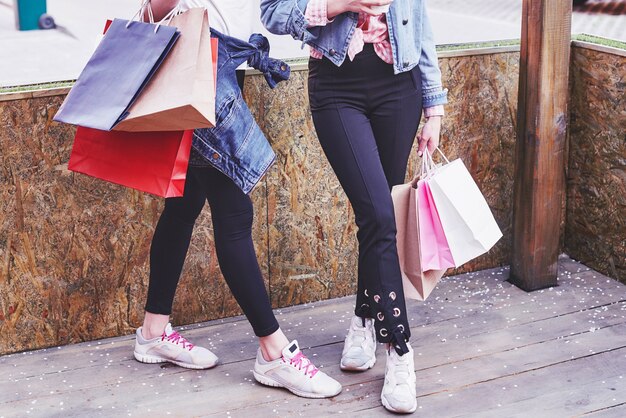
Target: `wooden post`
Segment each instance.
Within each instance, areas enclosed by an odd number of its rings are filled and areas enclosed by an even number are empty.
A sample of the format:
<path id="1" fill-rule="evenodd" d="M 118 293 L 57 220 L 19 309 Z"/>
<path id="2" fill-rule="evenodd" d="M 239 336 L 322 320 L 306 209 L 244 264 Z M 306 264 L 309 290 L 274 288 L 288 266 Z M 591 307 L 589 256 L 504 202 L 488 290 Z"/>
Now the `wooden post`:
<path id="1" fill-rule="evenodd" d="M 557 284 L 557 262 L 560 249 L 560 230 L 565 181 L 565 153 L 568 115 L 567 111 L 572 2 L 567 0 L 523 0 L 522 32 L 520 60 L 520 71 L 514 192 L 512 261 L 510 281 L 528 292 Z"/>

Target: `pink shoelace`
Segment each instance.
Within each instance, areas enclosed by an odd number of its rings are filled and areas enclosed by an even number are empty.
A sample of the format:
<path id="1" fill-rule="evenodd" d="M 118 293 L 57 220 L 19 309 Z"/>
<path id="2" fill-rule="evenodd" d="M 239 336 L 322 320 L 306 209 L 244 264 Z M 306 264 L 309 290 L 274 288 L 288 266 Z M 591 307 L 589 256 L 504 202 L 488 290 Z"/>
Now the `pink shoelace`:
<path id="1" fill-rule="evenodd" d="M 169 336 L 165 334 L 165 331 L 162 335 L 162 341 L 167 340 L 173 343 L 182 345 L 183 349 L 188 349 L 190 352 L 194 346 L 194 345 L 187 340 L 176 331 L 173 331 Z"/>
<path id="2" fill-rule="evenodd" d="M 307 357 L 300 351 L 298 354 L 288 361 L 284 356 L 282 358 L 283 362 L 288 363 L 293 366 L 298 368 L 298 370 L 303 370 L 305 375 L 309 375 L 310 378 L 313 378 L 317 373 L 319 371 Z"/>

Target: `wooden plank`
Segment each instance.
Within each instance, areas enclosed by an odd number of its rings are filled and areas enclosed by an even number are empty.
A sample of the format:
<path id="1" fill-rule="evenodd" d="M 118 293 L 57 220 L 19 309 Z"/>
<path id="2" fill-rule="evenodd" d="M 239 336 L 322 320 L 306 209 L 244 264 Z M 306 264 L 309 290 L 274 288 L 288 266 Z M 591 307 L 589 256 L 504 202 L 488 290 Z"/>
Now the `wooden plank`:
<path id="1" fill-rule="evenodd" d="M 534 296 L 525 295 L 506 283 L 508 268 L 499 268 L 454 276 L 445 278 L 426 303 L 408 302 L 412 325 L 417 326 L 475 314 L 491 308 L 502 308 L 506 299 L 508 305 L 519 303 L 536 303 Z M 560 296 L 561 290 L 567 292 L 573 291 L 583 295 L 590 295 L 596 290 L 601 293 L 626 289 L 619 283 L 598 274 L 587 276 L 579 274 L 590 270 L 587 267 L 568 258 L 561 258 L 560 263 L 560 275 L 563 286 L 557 289 L 556 295 Z M 329 301 L 323 301 L 275 310 L 278 319 L 289 316 L 295 320 L 303 315 L 322 321 L 327 320 L 324 308 L 332 306 L 332 311 L 352 311 L 354 296 L 350 296 Z M 3 364 L 21 356 L 36 356 L 43 353 L 48 362 L 57 356 L 80 355 L 86 348 L 99 346 L 114 342 L 132 340 L 134 335 L 110 338 L 92 342 L 76 344 L 2 356 L 0 358 L 0 374 Z M 207 338 L 206 333 L 216 327 L 214 333 L 224 333 L 232 323 L 246 321 L 242 316 L 211 321 L 187 326 L 179 328 L 192 340 Z M 39 364 L 33 363 L 36 370 Z M 290 327 L 282 326 L 288 331 Z M 568 303 L 573 301 L 563 300 Z"/>
<path id="2" fill-rule="evenodd" d="M 469 274 L 447 280 L 425 304 L 410 304 L 410 318 L 417 345 L 422 340 L 454 338 L 447 333 L 462 330 L 465 337 L 476 334 L 491 332 L 508 327 L 513 323 L 517 325 L 617 301 L 626 293 L 626 287 L 612 280 L 605 282 L 603 275 L 593 279 L 593 273 L 581 274 L 561 279 L 564 285 L 558 288 L 527 294 L 503 281 L 507 276 L 497 276 L 500 271 L 494 270 L 492 275 L 485 276 Z M 277 315 L 288 335 L 299 340 L 303 347 L 316 346 L 343 341 L 348 322 L 352 314 L 352 297 L 338 299 L 333 305 L 327 302 L 277 311 Z M 103 349 L 109 357 L 134 362 L 131 357 L 132 336 L 8 356 L 0 357 L 0 381 L 14 377 L 2 375 L 3 365 L 10 365 L 28 357 L 30 372 L 21 367 L 22 378 L 57 372 L 67 364 L 66 356 L 73 356 L 76 364 L 86 364 L 92 367 L 100 367 L 98 360 Z M 255 357 L 257 345 L 247 321 L 241 317 L 236 321 L 219 320 L 200 326 L 185 327 L 184 334 L 194 341 L 216 351 L 224 363 Z M 214 345 L 221 340 L 229 342 L 229 346 L 238 348 L 224 351 L 223 344 Z M 310 327 L 303 330 L 299 327 L 305 323 Z M 440 323 L 444 326 L 440 329 L 433 326 Z M 310 332 L 316 332 L 312 343 Z M 337 324 L 327 328 L 327 324 Z"/>
<path id="3" fill-rule="evenodd" d="M 623 418 L 626 414 L 626 402 L 621 402 L 623 403 L 616 404 L 601 408 L 597 410 L 586 413 L 580 416 L 586 417 L 595 418 Z"/>
<path id="4" fill-rule="evenodd" d="M 462 294 L 467 302 L 476 306 L 465 316 L 437 307 L 434 321 L 427 327 L 414 330 L 415 340 L 430 341 L 430 352 L 417 348 L 421 358 L 441 358 L 441 364 L 421 364 L 420 373 L 429 368 L 465 359 L 464 355 L 478 356 L 467 347 L 490 346 L 491 351 L 485 349 L 482 355 L 499 352 L 518 347 L 520 343 L 527 344 L 544 341 L 545 336 L 565 336 L 574 329 L 569 324 L 573 321 L 584 330 L 590 327 L 608 326 L 606 322 L 598 323 L 598 319 L 617 321 L 624 317 L 622 311 L 606 312 L 612 307 L 602 307 L 592 311 L 573 312 L 578 316 L 567 315 L 568 309 L 582 309 L 599 302 L 612 300 L 624 294 L 624 286 L 592 271 L 586 271 L 574 262 L 561 273 L 564 277 L 561 287 L 527 294 L 502 281 L 505 277 L 498 277 L 499 269 L 486 275 L 468 274 L 461 278 L 453 278 L 446 283 L 447 288 Z M 65 387 L 71 381 L 71 392 L 81 389 L 87 394 L 101 391 L 118 384 L 120 370 L 138 380 L 153 379 L 156 367 L 140 365 L 131 359 L 132 340 L 126 338 L 124 342 L 102 343 L 79 350 L 77 346 L 63 354 L 71 356 L 52 363 L 47 359 L 33 369 L 39 371 L 26 380 L 14 373 L 22 374 L 26 371 L 22 367 L 11 373 L 11 378 L 0 391 L 7 397 L 3 400 L 27 399 L 30 395 L 25 391 L 10 392 L 15 386 L 41 396 L 60 396 L 60 394 L 47 395 L 50 387 Z M 310 334 L 310 330 L 301 327 L 303 322 L 321 320 L 327 327 L 319 344 L 328 344 L 324 349 L 335 353 L 330 364 L 323 363 L 320 357 L 315 357 L 316 363 L 335 368 L 342 345 L 343 329 L 352 312 L 351 298 L 343 298 L 336 304 L 325 302 L 312 307 L 290 308 L 282 311 L 297 336 Z M 211 338 L 224 339 L 224 346 L 232 350 L 231 360 L 244 359 L 251 360 L 256 348 L 255 338 L 245 337 L 242 329 L 236 330 L 232 323 L 221 323 L 211 330 Z M 90 369 L 65 371 L 59 366 L 71 358 L 73 364 L 84 363 L 87 355 L 97 356 Z M 540 311 L 531 315 L 538 318 L 553 318 L 547 323 L 524 323 L 514 319 L 528 311 L 529 305 Z M 187 376 L 190 372 L 174 367 L 167 367 L 162 370 L 157 369 L 159 380 Z M 1 364 L 12 366 L 5 358 L 29 357 L 29 360 L 64 352 L 65 348 L 58 350 L 46 350 L 40 357 L 31 353 L 1 358 Z M 493 301 L 494 311 L 483 308 L 486 294 Z M 445 298 L 431 300 L 423 305 L 441 305 Z M 513 345 L 507 346 L 493 345 L 490 341 L 504 341 Z M 518 341 L 513 337 L 528 334 L 531 338 Z M 372 373 L 382 376 L 382 363 Z M 250 365 L 240 376 L 248 379 Z M 240 344 L 247 344 L 245 350 L 232 349 Z M 462 337 L 457 337 L 454 324 L 462 331 Z M 207 335 L 206 331 L 196 328 L 192 332 Z M 96 382 L 88 378 L 94 375 L 100 376 Z M 319 351 L 315 349 L 308 353 L 313 356 Z M 495 328 L 501 328 L 501 332 L 495 334 Z M 533 328 L 541 332 L 533 334 Z M 609 287 L 606 292 L 601 286 Z M 45 374 L 40 371 L 47 367 Z M 483 326 L 486 321 L 490 327 Z"/>
<path id="5" fill-rule="evenodd" d="M 570 359 L 567 352 L 549 358 L 549 354 L 543 353 L 544 359 L 517 373 L 505 374 L 504 367 L 500 377 L 463 386 L 455 385 L 458 371 L 440 369 L 437 375 L 450 384 L 448 391 L 429 392 L 433 378 L 418 373 L 418 415 L 428 417 L 454 417 L 458 416 L 485 417 L 541 416 L 552 417 L 579 414 L 626 398 L 623 393 L 626 383 L 621 371 L 610 367 L 611 357 L 623 357 L 626 347 L 615 350 L 608 350 L 598 354 Z M 342 413 L 347 415 L 372 416 L 385 413 L 380 405 L 379 394 L 382 387 L 382 379 L 344 387 L 344 391 L 351 388 L 349 398 L 342 393 L 335 402 L 313 401 L 301 415 L 313 417 L 321 409 L 327 415 Z M 495 371 L 501 365 L 495 357 L 492 361 L 467 364 L 466 375 L 480 375 L 486 370 Z M 284 405 L 277 401 L 269 408 L 261 404 L 254 407 L 258 411 L 276 410 L 277 416 L 288 416 L 297 412 L 293 405 Z M 533 355 L 534 351 L 511 352 L 517 358 L 517 365 L 524 365 L 523 360 Z M 598 372 L 587 378 L 590 368 L 599 367 Z M 231 416 L 246 416 L 243 410 L 235 414 L 231 411 Z M 621 360 L 615 365 L 626 366 L 626 362 Z M 614 337 L 613 342 L 617 342 L 619 337 Z M 248 413 L 253 408 L 245 408 Z"/>
<path id="6" fill-rule="evenodd" d="M 572 47 L 588 49 L 615 55 L 619 56 L 626 57 L 626 50 L 619 48 L 584 41 L 574 40 L 572 43 Z"/>
<path id="7" fill-rule="evenodd" d="M 530 291 L 557 285 L 557 262 L 561 241 L 561 226 L 565 180 L 564 172 L 568 114 L 567 105 L 572 3 L 567 1 L 523 0 L 523 7 L 517 130 L 513 220 L 512 273 L 511 282 L 525 290 Z"/>
<path id="8" fill-rule="evenodd" d="M 468 56 L 488 55 L 492 54 L 515 53 L 520 52 L 520 45 L 509 45 L 505 46 L 485 47 L 464 48 L 460 49 L 439 51 L 437 55 L 439 59 L 452 58 Z"/>
<path id="9" fill-rule="evenodd" d="M 614 281 L 603 283 L 602 276 L 594 280 L 590 273 L 586 273 L 588 280 L 583 280 L 584 274 L 570 279 L 571 285 L 529 294 L 520 291 L 507 283 L 501 283 L 502 278 L 487 283 L 489 288 L 502 285 L 502 290 L 488 292 L 489 302 L 485 303 L 484 285 L 485 279 L 450 281 L 447 286 L 459 293 L 462 288 L 470 295 L 464 303 L 471 306 L 458 311 L 439 307 L 432 314 L 426 305 L 441 305 L 442 301 L 433 299 L 417 309 L 417 314 L 411 311 L 415 347 L 421 347 L 421 341 L 439 341 L 490 333 L 525 324 L 533 324 L 540 320 L 566 314 L 617 301 L 624 296 L 624 286 Z M 0 358 L 0 371 L 3 364 L 9 365 L 20 362 L 27 357 L 30 368 L 19 368 L 19 376 L 12 373 L 5 375 L 3 381 L 17 383 L 29 377 L 38 377 L 64 370 L 68 356 L 73 356 L 74 364 L 84 368 L 99 368 L 105 360 L 115 359 L 128 364 L 134 364 L 132 357 L 132 339 L 125 338 L 116 340 L 45 350 Z M 341 343 L 352 312 L 351 298 L 342 298 L 338 303 L 331 305 L 327 303 L 280 312 L 278 316 L 290 336 L 299 340 L 304 348 L 308 345 L 318 346 L 333 343 Z M 208 328 L 192 327 L 185 333 L 191 340 L 205 345 L 214 350 L 224 363 L 254 358 L 257 344 L 248 323 L 240 318 L 240 323 L 219 323 Z M 604 291 L 598 287 L 605 284 L 617 286 L 612 290 Z M 228 342 L 229 350 L 224 350 L 224 343 L 213 345 L 220 340 Z M 509 290 L 513 292 L 515 303 L 511 303 Z M 315 334 L 314 344 L 310 344 L 313 330 Z M 283 314 L 288 317 L 286 321 L 282 319 Z M 305 323 L 309 328 L 300 328 Z M 618 295 L 621 288 L 622 296 Z"/>
<path id="10" fill-rule="evenodd" d="M 478 386 L 485 385 L 497 387 L 490 395 L 476 396 L 473 403 L 478 411 L 477 416 L 487 416 L 491 407 L 500 414 L 501 406 L 491 405 L 493 400 L 501 399 L 499 393 L 506 390 L 519 391 L 520 385 L 517 381 L 538 373 L 548 373 L 552 367 L 563 367 L 568 374 L 571 368 L 587 367 L 582 365 L 589 357 L 589 350 L 594 349 L 595 355 L 616 353 L 615 347 L 624 350 L 624 343 L 621 336 L 626 329 L 626 323 L 618 326 L 594 333 L 589 332 L 584 335 L 541 343 L 541 354 L 536 357 L 537 347 L 527 347 L 517 350 L 511 350 L 477 360 L 472 359 L 460 364 L 448 364 L 426 371 L 418 371 L 418 399 L 420 416 L 436 417 L 443 416 L 447 417 L 471 415 L 471 408 L 467 408 L 463 401 L 458 402 L 458 397 Z M 380 405 L 379 394 L 382 387 L 382 378 L 343 385 L 345 391 L 331 403 L 325 400 L 313 401 L 301 416 L 315 416 L 316 411 L 322 410 L 327 414 L 358 414 L 374 412 L 379 413 L 383 411 Z M 528 416 L 543 416 L 544 406 L 539 400 L 531 405 L 509 411 L 498 416 L 516 416 L 523 411 Z M 274 400 L 271 407 L 277 410 L 278 416 L 286 416 L 296 413 L 298 405 L 284 404 L 279 400 Z M 534 386 L 522 388 L 522 400 L 542 395 L 545 387 L 540 383 Z M 562 382 L 563 390 L 569 390 L 580 396 L 586 395 L 583 390 L 578 391 L 578 386 L 582 382 Z M 247 405 L 239 411 L 229 410 L 231 416 L 243 416 L 253 408 Z M 550 416 L 563 416 L 558 407 L 567 408 L 567 398 L 562 402 Z M 437 410 L 427 407 L 433 398 L 444 404 Z M 594 405 L 582 404 L 579 413 L 593 409 Z M 626 399 L 626 395 L 622 394 L 615 399 Z M 475 402 L 487 396 L 487 401 Z M 382 373 L 384 368 L 376 366 Z M 604 405 L 601 401 L 595 405 Z"/>
<path id="11" fill-rule="evenodd" d="M 193 372 L 170 368 L 161 371 L 156 367 L 135 364 L 125 366 L 114 362 L 105 371 L 70 374 L 60 379 L 58 374 L 45 377 L 40 383 L 36 380 L 28 390 L 46 395 L 36 397 L 39 405 L 54 405 L 59 399 L 83 399 L 82 394 L 89 394 L 96 403 L 103 402 L 111 391 L 115 392 L 120 387 L 127 391 L 137 382 L 145 383 L 148 387 L 132 389 L 138 399 L 150 399 L 149 393 L 156 391 L 155 387 L 165 387 L 169 384 L 177 385 L 180 379 L 201 380 L 202 376 L 218 379 L 217 387 L 237 387 L 225 377 L 238 376 L 239 382 L 247 382 L 250 377 L 251 360 L 219 366 L 216 370 L 204 372 Z M 517 331 L 510 331 L 493 334 L 486 341 L 492 341 L 496 347 L 491 351 L 495 353 L 502 352 L 516 353 L 516 348 L 525 344 L 527 350 L 532 351 L 532 344 L 547 341 L 562 341 L 559 337 L 566 330 L 578 330 L 592 334 L 584 320 L 591 312 L 582 312 L 565 318 L 561 316 L 547 320 L 545 324 L 521 326 Z M 473 360 L 480 357 L 489 364 L 485 356 L 490 350 L 486 348 L 481 356 L 467 348 L 487 344 L 483 342 L 460 339 L 456 341 L 433 343 L 431 352 L 425 352 L 417 361 L 420 377 L 429 372 L 434 378 L 428 380 L 436 382 L 436 378 L 440 373 L 429 369 L 443 366 L 455 370 L 458 364 L 450 364 L 467 359 Z M 373 370 L 366 374 L 350 374 L 340 373 L 337 366 L 342 345 L 337 343 L 332 345 L 326 345 L 312 350 L 312 356 L 318 364 L 326 365 L 325 370 L 347 385 L 358 385 L 373 381 L 380 381 L 385 366 L 381 360 Z M 613 306 L 611 312 L 599 307 L 598 311 L 604 311 L 602 320 L 594 325 L 601 329 L 617 322 L 624 322 L 622 306 Z M 596 334 L 598 340 L 604 344 L 608 344 L 612 341 L 603 334 Z M 536 329 L 535 335 L 519 340 L 514 336 L 531 332 Z M 438 358 L 439 364 L 423 364 L 423 359 Z M 50 388 L 66 388 L 58 393 L 47 395 Z M 22 401 L 12 402 L 8 405 L 22 405 L 29 397 L 21 396 Z M 454 362 L 440 355 L 445 352 L 454 356 Z M 99 374 L 97 382 L 90 381 L 89 376 Z M 73 404 L 69 401 L 64 400 L 67 409 Z M 69 381 L 75 384 L 76 388 L 68 388 Z M 292 399 L 287 393 L 282 397 L 286 400 Z M 110 406 L 115 406 L 117 401 L 111 399 Z M 123 390 L 119 396 L 126 402 Z M 528 357 L 528 352 L 523 353 L 521 359 Z M 212 386 L 203 390 L 218 390 Z M 473 378 L 481 375 L 474 373 L 469 376 Z M 85 382 L 87 386 L 80 388 L 81 382 Z M 546 354 L 556 350 L 545 349 Z M 430 387 L 431 392 L 439 389 Z M 190 406 L 195 404 L 189 399 Z M 483 335 L 477 339 L 485 339 Z M 125 373 L 117 373 L 122 369 Z M 379 360 L 382 354 L 379 350 Z"/>
<path id="12" fill-rule="evenodd" d="M 544 416 L 569 416 L 586 412 L 611 403 L 615 399 L 625 400 L 626 381 L 623 377 L 625 363 L 626 348 L 619 349 L 564 362 L 548 367 L 486 383 L 475 385 L 462 392 L 454 393 L 455 403 L 464 414 L 478 416 L 514 416 L 533 410 Z M 421 399 L 423 409 L 435 414 L 449 410 L 450 403 L 448 394 L 441 394 Z M 479 398 L 484 400 L 479 404 L 471 401 Z M 498 394 L 488 398 L 488 394 Z"/>
<path id="13" fill-rule="evenodd" d="M 33 90 L 14 92 L 4 93 L 0 93 L 0 102 L 9 101 L 29 99 L 31 98 L 46 97 L 65 95 L 70 91 L 70 87 L 56 87 L 58 88 L 53 88 L 38 90 Z"/>

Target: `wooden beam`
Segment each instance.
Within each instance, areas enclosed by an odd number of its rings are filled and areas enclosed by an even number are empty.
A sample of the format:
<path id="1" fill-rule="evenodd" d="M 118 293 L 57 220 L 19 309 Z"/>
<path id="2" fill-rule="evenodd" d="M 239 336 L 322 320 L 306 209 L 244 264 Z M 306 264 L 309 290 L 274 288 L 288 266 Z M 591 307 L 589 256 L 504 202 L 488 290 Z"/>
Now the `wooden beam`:
<path id="1" fill-rule="evenodd" d="M 572 2 L 565 0 L 523 0 L 522 33 L 520 59 L 520 71 L 514 192 L 512 260 L 510 281 L 528 292 L 557 284 L 557 260 L 560 249 L 560 230 L 565 182 L 565 155 L 568 115 L 567 111 Z"/>

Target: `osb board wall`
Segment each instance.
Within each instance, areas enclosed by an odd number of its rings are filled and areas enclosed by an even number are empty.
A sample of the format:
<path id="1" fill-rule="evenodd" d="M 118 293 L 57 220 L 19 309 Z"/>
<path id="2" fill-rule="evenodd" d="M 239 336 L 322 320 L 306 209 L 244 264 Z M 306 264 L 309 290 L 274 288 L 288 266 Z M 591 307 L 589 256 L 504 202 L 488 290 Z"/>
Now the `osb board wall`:
<path id="1" fill-rule="evenodd" d="M 256 78 L 249 86 L 251 108 L 269 136 L 278 155 L 277 163 L 267 178 L 270 272 L 270 289 L 274 306 L 283 306 L 350 294 L 356 292 L 357 260 L 356 226 L 350 206 L 317 141 L 308 107 L 307 71 L 293 73 L 289 84 L 273 92 L 264 87 L 262 79 Z M 476 270 L 508 263 L 510 250 L 511 198 L 513 179 L 514 128 L 517 99 L 518 52 L 439 59 L 444 82 L 449 91 L 449 101 L 442 134 L 443 151 L 451 158 L 462 158 L 482 189 L 505 236 L 490 253 L 467 264 L 461 271 Z M 412 176 L 420 162 L 415 149 L 412 153 L 407 178 Z"/>
<path id="2" fill-rule="evenodd" d="M 74 129 L 51 121 L 62 100 L 58 97 L 0 102 L 0 247 L 0 331 L 4 336 L 0 343 L 0 353 L 4 353 L 131 333 L 141 322 L 147 289 L 149 252 L 151 237 L 162 207 L 161 199 L 67 171 L 66 167 L 72 144 Z M 198 221 L 185 268 L 177 294 L 173 314 L 175 323 L 186 323 L 240 314 L 239 309 L 221 277 L 214 250 L 212 226 L 206 210 Z M 263 271 L 267 271 L 265 222 L 255 222 L 255 232 Z M 254 193 L 257 210 L 264 214 L 263 186 Z"/>
<path id="3" fill-rule="evenodd" d="M 0 354 L 131 333 L 141 323 L 148 281 L 150 240 L 162 206 L 161 199 L 69 172 L 65 165 L 69 158 L 74 130 L 51 121 L 63 98 L 62 96 L 0 102 L 0 283 L 0 331 L 5 336 L 0 342 Z M 306 71 L 297 71 L 275 90 L 268 89 L 261 75 L 248 76 L 244 95 L 278 154 L 277 163 L 252 194 L 255 208 L 254 241 L 274 307 L 352 294 L 356 288 L 356 227 L 351 209 L 317 142 L 308 108 Z M 463 270 L 477 270 L 509 262 L 514 136 L 514 122 L 517 93 L 518 53 L 504 53 L 440 59 L 444 80 L 451 93 L 443 133 L 443 149 L 450 158 L 462 157 L 480 185 L 506 237 L 488 254 L 466 265 Z M 173 323 L 186 324 L 235 315 L 240 312 L 221 277 L 214 250 L 210 216 L 206 208 L 198 221 L 174 305 Z M 407 177 L 411 177 L 420 161 L 413 152 Z"/>
<path id="4" fill-rule="evenodd" d="M 565 250 L 570 256 L 603 273 L 626 283 L 626 57 L 573 46 L 571 60 L 571 95 L 570 154 L 567 181 L 567 218 L 565 240 Z"/>

